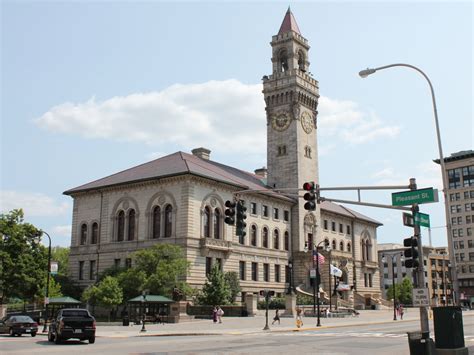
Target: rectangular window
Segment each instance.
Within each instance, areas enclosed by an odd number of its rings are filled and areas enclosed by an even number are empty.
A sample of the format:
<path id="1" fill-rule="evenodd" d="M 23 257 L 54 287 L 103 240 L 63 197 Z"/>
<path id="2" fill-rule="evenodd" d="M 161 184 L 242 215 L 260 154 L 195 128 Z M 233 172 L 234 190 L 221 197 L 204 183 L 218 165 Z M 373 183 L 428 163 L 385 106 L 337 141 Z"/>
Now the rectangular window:
<path id="1" fill-rule="evenodd" d="M 471 166 L 463 167 L 462 172 L 463 170 L 463 186 L 465 187 L 470 186 L 474 186 L 474 165 Z"/>
<path id="2" fill-rule="evenodd" d="M 469 261 L 474 261 L 474 253 L 472 252 L 470 252 L 469 255 Z"/>
<path id="3" fill-rule="evenodd" d="M 275 282 L 281 282 L 281 277 L 280 275 L 281 269 L 280 265 L 275 265 Z"/>
<path id="4" fill-rule="evenodd" d="M 351 233 L 351 227 L 352 226 L 348 225 L 346 227 L 346 232 L 349 236 Z"/>
<path id="5" fill-rule="evenodd" d="M 369 282 L 369 287 L 373 287 L 372 280 L 372 274 L 370 273 L 368 274 Z"/>
<path id="6" fill-rule="evenodd" d="M 456 194 L 452 193 L 449 195 L 451 203 L 453 201 L 455 201 L 455 195 Z"/>
<path id="7" fill-rule="evenodd" d="M 465 211 L 467 212 L 471 211 L 471 204 L 470 203 L 466 203 L 465 206 Z"/>
<path id="8" fill-rule="evenodd" d="M 465 254 L 464 253 L 460 253 L 459 255 L 460 261 L 464 261 L 465 257 Z"/>
<path id="9" fill-rule="evenodd" d="M 331 223 L 332 228 L 332 232 L 333 230 L 335 233 L 336 229 L 336 224 L 333 220 Z"/>
<path id="10" fill-rule="evenodd" d="M 459 237 L 463 237 L 464 236 L 463 231 L 463 229 L 458 229 L 458 235 Z"/>
<path id="11" fill-rule="evenodd" d="M 257 204 L 255 202 L 251 202 L 250 209 L 250 213 L 256 215 L 257 213 Z"/>
<path id="12" fill-rule="evenodd" d="M 89 266 L 89 278 L 90 280 L 94 280 L 95 278 L 96 265 L 96 261 L 95 260 L 91 260 Z"/>
<path id="13" fill-rule="evenodd" d="M 453 189 L 460 188 L 461 186 L 461 168 L 456 168 L 458 169 L 452 169 L 448 170 L 448 175 L 449 189 Z"/>
<path id="14" fill-rule="evenodd" d="M 470 215 L 469 215 L 467 216 L 466 217 L 466 224 L 471 224 L 471 222 L 472 220 Z"/>
<path id="15" fill-rule="evenodd" d="M 474 248 L 474 244 L 473 240 L 468 240 L 468 248 Z"/>
<path id="16" fill-rule="evenodd" d="M 288 222 L 289 220 L 289 212 L 290 211 L 286 210 L 284 212 L 284 221 Z"/>
<path id="17" fill-rule="evenodd" d="M 472 236 L 472 228 L 470 227 L 466 229 L 467 235 L 468 236 Z"/>
<path id="18" fill-rule="evenodd" d="M 456 238 L 458 236 L 458 232 L 457 229 L 452 229 L 452 234 L 453 238 Z"/>
<path id="19" fill-rule="evenodd" d="M 464 249 L 464 241 L 459 241 L 459 249 Z"/>
<path id="20" fill-rule="evenodd" d="M 277 220 L 279 219 L 279 209 L 277 208 L 273 208 L 273 218 Z"/>
<path id="21" fill-rule="evenodd" d="M 465 191 L 464 194 L 464 199 L 469 199 L 469 191 Z"/>
<path id="22" fill-rule="evenodd" d="M 469 265 L 469 271 L 470 273 L 474 273 L 474 265 Z"/>
<path id="23" fill-rule="evenodd" d="M 452 225 L 456 225 L 457 223 L 457 218 L 456 217 L 452 217 L 451 219 L 451 223 Z"/>
<path id="24" fill-rule="evenodd" d="M 262 213 L 263 217 L 268 217 L 268 206 L 264 205 L 262 205 Z"/>
<path id="25" fill-rule="evenodd" d="M 246 278 L 246 265 L 245 261 L 239 261 L 239 272 L 240 280 L 245 280 Z"/>
<path id="26" fill-rule="evenodd" d="M 368 285 L 368 278 L 367 273 L 364 273 L 364 286 L 367 287 Z"/>
<path id="27" fill-rule="evenodd" d="M 324 220 L 324 229 L 327 230 L 328 230 L 328 221 L 326 220 Z"/>
<path id="28" fill-rule="evenodd" d="M 205 270 L 206 276 L 210 274 L 212 267 L 212 258 L 210 257 L 206 257 L 206 261 Z"/>
<path id="29" fill-rule="evenodd" d="M 121 264 L 121 259 L 114 259 L 114 266 L 115 268 L 119 268 Z"/>
<path id="30" fill-rule="evenodd" d="M 132 267 L 132 259 L 130 258 L 126 258 L 125 261 L 125 267 L 128 269 Z"/>
<path id="31" fill-rule="evenodd" d="M 340 223 L 339 226 L 339 233 L 343 233 L 343 224 Z"/>
<path id="32" fill-rule="evenodd" d="M 84 278 L 84 261 L 79 261 L 79 280 L 83 280 Z"/>
<path id="33" fill-rule="evenodd" d="M 269 282 L 269 264 L 263 264 L 263 274 L 264 280 L 265 282 Z"/>
<path id="34" fill-rule="evenodd" d="M 221 258 L 216 258 L 216 262 L 220 271 L 223 271 L 223 263 Z"/>
<path id="35" fill-rule="evenodd" d="M 251 266 L 252 270 L 252 281 L 258 281 L 258 264 L 254 262 L 253 261 Z"/>

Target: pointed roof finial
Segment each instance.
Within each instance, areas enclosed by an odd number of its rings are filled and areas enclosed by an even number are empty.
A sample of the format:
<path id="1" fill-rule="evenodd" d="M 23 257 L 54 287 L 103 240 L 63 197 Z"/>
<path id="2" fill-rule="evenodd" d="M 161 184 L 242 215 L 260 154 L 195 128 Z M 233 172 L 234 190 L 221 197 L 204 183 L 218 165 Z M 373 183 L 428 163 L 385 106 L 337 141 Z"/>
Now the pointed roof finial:
<path id="1" fill-rule="evenodd" d="M 286 32 L 293 31 L 301 35 L 299 28 L 289 6 L 282 23 L 279 31 L 278 34 L 279 35 Z"/>

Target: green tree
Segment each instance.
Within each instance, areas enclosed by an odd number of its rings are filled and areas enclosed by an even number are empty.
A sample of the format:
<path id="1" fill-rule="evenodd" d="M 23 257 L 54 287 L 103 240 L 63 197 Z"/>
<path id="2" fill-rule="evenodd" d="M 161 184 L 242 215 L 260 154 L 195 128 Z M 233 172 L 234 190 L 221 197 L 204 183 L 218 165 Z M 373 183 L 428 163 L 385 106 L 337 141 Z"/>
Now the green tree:
<path id="1" fill-rule="evenodd" d="M 211 270 L 204 285 L 202 290 L 202 294 L 198 297 L 198 301 L 200 304 L 213 305 L 219 305 L 228 304 L 231 296 L 231 291 L 228 283 L 227 283 L 224 275 L 217 264 L 211 269 Z"/>
<path id="2" fill-rule="evenodd" d="M 143 287 L 146 283 L 147 278 L 145 272 L 135 270 L 134 268 L 130 268 L 130 269 L 123 271 L 116 276 L 120 286 L 122 288 L 124 300 L 127 301 L 138 296 L 142 293 Z"/>
<path id="3" fill-rule="evenodd" d="M 182 290 L 186 290 L 186 285 L 183 280 L 188 272 L 190 264 L 184 256 L 181 247 L 170 244 L 157 244 L 152 247 L 135 252 L 132 256 L 135 264 L 132 269 L 136 272 L 142 272 L 146 278 L 143 289 L 148 289 L 151 294 L 159 294 L 171 297 L 173 288 L 177 287 Z"/>
<path id="4" fill-rule="evenodd" d="M 233 304 L 235 301 L 237 296 L 241 291 L 240 282 L 238 274 L 235 272 L 227 272 L 223 275 L 225 276 L 225 280 L 227 283 L 229 287 L 230 291 L 230 295 L 229 302 Z"/>
<path id="5" fill-rule="evenodd" d="M 406 277 L 399 283 L 395 283 L 395 301 L 404 304 L 412 304 L 412 296 L 413 284 L 410 278 Z M 393 287 L 391 284 L 387 290 L 387 299 L 394 299 L 394 292 Z"/>
<path id="6" fill-rule="evenodd" d="M 33 300 L 37 297 L 43 297 L 45 288 L 47 271 L 47 251 L 45 247 L 41 245 L 38 237 L 40 233 L 36 227 L 29 223 L 24 222 L 24 214 L 22 210 L 18 209 L 5 214 L 0 214 L 0 259 L 2 263 L 0 270 L 0 303 L 5 303 L 8 298 L 15 297 L 22 299 L 25 301 Z"/>
<path id="7" fill-rule="evenodd" d="M 94 291 L 94 296 L 98 304 L 111 308 L 113 313 L 115 314 L 117 306 L 121 304 L 123 300 L 123 292 L 121 288 L 117 279 L 111 276 L 107 276 L 97 285 Z M 110 312 L 109 314 L 109 322 L 110 320 Z"/>
<path id="8" fill-rule="evenodd" d="M 54 278 L 52 277 L 50 278 L 49 289 L 49 293 L 48 291 L 49 297 L 59 297 L 63 296 L 60 283 L 56 282 Z"/>

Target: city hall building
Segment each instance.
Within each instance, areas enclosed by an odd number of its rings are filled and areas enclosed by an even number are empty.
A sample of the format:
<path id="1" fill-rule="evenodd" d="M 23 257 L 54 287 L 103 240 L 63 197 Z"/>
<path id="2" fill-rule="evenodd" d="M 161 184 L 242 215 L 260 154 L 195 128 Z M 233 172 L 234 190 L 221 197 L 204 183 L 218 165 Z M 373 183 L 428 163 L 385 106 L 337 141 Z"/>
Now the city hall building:
<path id="1" fill-rule="evenodd" d="M 302 36 L 292 13 L 288 10 L 277 35 L 272 37 L 272 74 L 263 77 L 263 95 L 266 105 L 267 129 L 267 167 L 248 172 L 212 160 L 210 150 L 196 147 L 191 153 L 177 152 L 149 162 L 66 191 L 74 199 L 70 261 L 71 276 L 83 287 L 94 282 L 97 274 L 113 266 L 131 266 L 133 252 L 161 243 L 170 243 L 181 246 L 191 265 L 186 281 L 193 287 L 201 288 L 212 265 L 218 264 L 223 271 L 233 271 L 239 273 L 243 296 L 266 288 L 282 295 L 288 290 L 291 276 L 293 286 L 301 292 L 310 291 L 310 270 L 314 267 L 310 248 L 325 240 L 331 247 L 331 251 L 323 251 L 327 261 L 321 265 L 322 282 L 320 290 L 325 298 L 331 293 L 329 286 L 329 261 L 343 271 L 339 281 L 350 289 L 341 293 L 341 304 L 369 306 L 380 302 L 380 280 L 377 261 L 377 228 L 381 223 L 341 205 L 325 202 L 317 205 L 316 211 L 305 211 L 302 193 L 296 198 L 297 191 L 307 181 L 319 181 L 317 141 L 317 112 L 319 93 L 318 83 L 309 72 L 309 45 L 307 39 Z M 235 227 L 224 224 L 225 201 L 233 199 L 242 190 L 255 190 L 238 195 L 247 204 L 246 237 L 237 237 Z M 294 188 L 294 195 L 283 194 L 280 190 Z"/>

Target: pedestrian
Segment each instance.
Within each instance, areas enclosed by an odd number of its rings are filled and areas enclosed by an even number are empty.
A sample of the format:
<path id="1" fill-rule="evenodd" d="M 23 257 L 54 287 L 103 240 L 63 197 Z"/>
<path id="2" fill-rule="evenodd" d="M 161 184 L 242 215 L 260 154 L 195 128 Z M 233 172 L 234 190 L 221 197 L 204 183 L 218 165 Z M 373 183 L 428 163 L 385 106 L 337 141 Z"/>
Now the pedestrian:
<path id="1" fill-rule="evenodd" d="M 296 318 L 296 325 L 299 329 L 302 325 L 303 327 L 302 314 L 302 309 L 298 308 L 296 310 L 297 313 Z"/>
<path id="2" fill-rule="evenodd" d="M 218 306 L 217 309 L 217 317 L 219 321 L 219 323 L 222 323 L 222 316 L 224 315 L 224 311 L 222 310 L 220 306 Z"/>
<path id="3" fill-rule="evenodd" d="M 399 305 L 400 319 L 403 320 L 404 310 L 403 305 L 401 304 Z"/>
<path id="4" fill-rule="evenodd" d="M 279 325 L 280 323 L 279 309 L 276 309 L 274 318 L 273 319 L 272 326 L 277 320 Z"/>
<path id="5" fill-rule="evenodd" d="M 217 307 L 214 307 L 213 311 L 212 312 L 212 318 L 214 323 L 217 323 L 218 318 L 217 313 Z"/>

